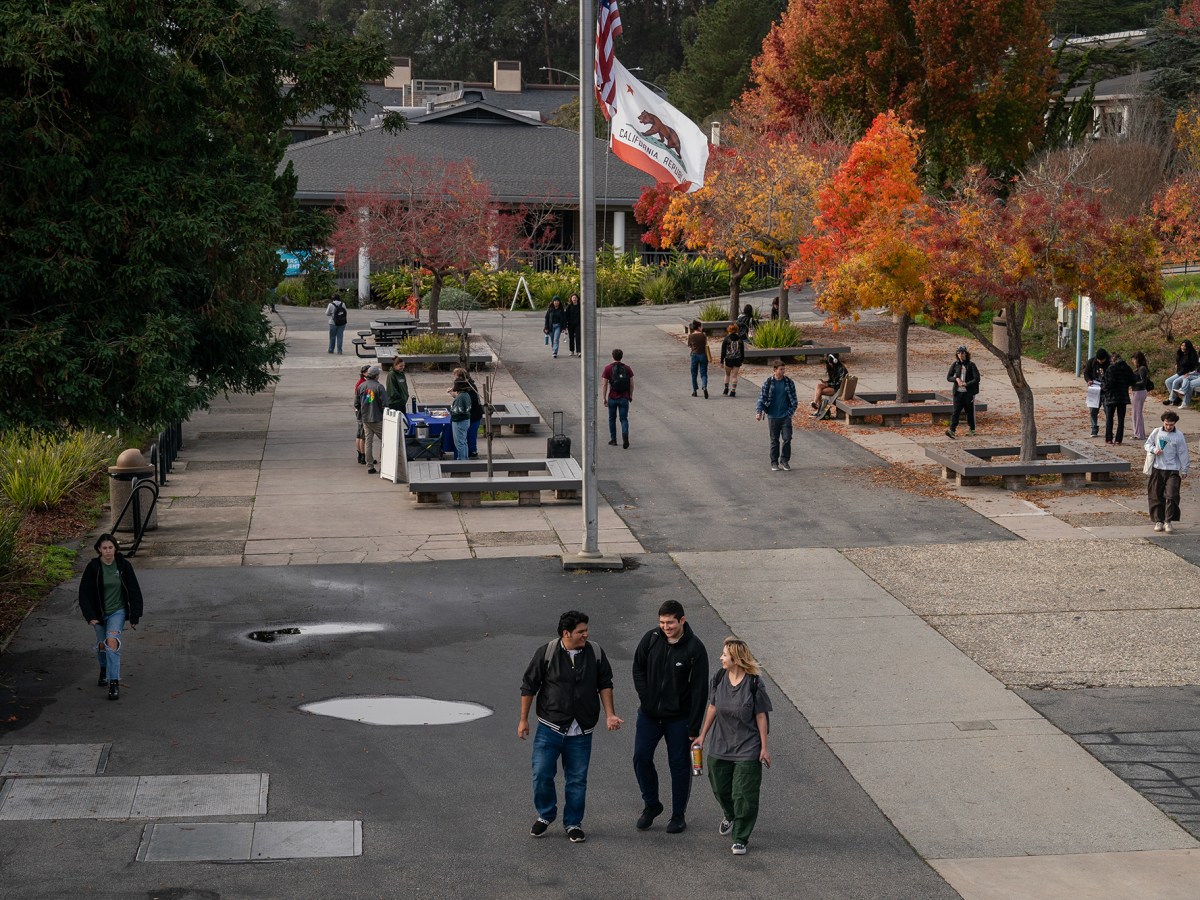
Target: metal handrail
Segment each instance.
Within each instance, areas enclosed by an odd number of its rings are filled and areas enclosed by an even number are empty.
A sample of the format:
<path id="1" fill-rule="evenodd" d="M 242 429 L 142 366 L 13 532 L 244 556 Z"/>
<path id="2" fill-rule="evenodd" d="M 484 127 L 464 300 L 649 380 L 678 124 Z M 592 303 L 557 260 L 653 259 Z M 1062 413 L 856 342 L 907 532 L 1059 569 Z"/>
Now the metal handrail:
<path id="1" fill-rule="evenodd" d="M 126 556 L 135 556 L 157 503 L 159 492 L 157 480 L 152 477 L 146 478 L 134 477 L 130 495 L 111 528 L 114 533 L 119 530 L 127 512 L 132 511 L 133 521 L 134 540 L 128 551 L 123 551 Z M 142 503 L 140 497 L 142 490 L 148 490 L 152 496 L 144 515 L 141 510 Z"/>

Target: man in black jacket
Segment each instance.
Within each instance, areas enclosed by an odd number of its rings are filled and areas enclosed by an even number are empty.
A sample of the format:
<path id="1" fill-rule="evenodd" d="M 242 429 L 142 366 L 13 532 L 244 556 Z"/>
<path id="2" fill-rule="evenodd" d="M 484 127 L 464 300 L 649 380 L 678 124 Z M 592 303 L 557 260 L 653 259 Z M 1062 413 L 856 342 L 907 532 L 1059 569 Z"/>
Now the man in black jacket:
<path id="1" fill-rule="evenodd" d="M 686 829 L 685 814 L 690 791 L 690 747 L 700 733 L 708 697 L 708 665 L 706 649 L 686 622 L 682 604 L 670 599 L 659 607 L 659 626 L 644 635 L 634 655 L 633 678 L 640 702 L 635 733 L 633 766 L 645 806 L 637 822 L 638 830 L 647 830 L 664 808 L 659 799 L 658 775 L 654 762 L 654 753 L 660 741 L 665 737 L 672 788 L 672 814 L 666 829 L 667 833 L 679 833 Z"/>
<path id="2" fill-rule="evenodd" d="M 558 758 L 562 758 L 564 777 L 564 826 L 570 842 L 583 842 L 586 838 L 581 825 L 585 810 L 586 787 L 593 728 L 597 724 L 603 704 L 608 731 L 618 730 L 623 722 L 615 713 L 611 665 L 602 649 L 588 640 L 588 615 L 577 611 L 568 611 L 560 615 L 557 638 L 538 648 L 524 674 L 521 687 L 521 710 L 517 736 L 524 741 L 529 732 L 529 713 L 536 695 L 538 725 L 532 753 L 533 798 L 537 816 L 529 834 L 536 838 L 544 835 L 558 813 L 555 779 Z"/>

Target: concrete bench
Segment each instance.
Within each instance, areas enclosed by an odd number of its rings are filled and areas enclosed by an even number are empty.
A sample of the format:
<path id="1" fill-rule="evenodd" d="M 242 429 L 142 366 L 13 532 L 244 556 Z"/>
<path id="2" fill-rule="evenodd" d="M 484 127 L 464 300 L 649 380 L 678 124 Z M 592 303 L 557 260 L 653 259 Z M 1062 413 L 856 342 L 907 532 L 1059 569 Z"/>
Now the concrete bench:
<path id="1" fill-rule="evenodd" d="M 531 403 L 521 402 L 494 403 L 491 419 L 499 434 L 499 429 L 505 426 L 509 426 L 514 434 L 530 434 L 533 426 L 541 423 L 541 419 L 536 409 Z M 417 412 L 423 412 L 440 409 L 449 410 L 449 403 L 417 403 Z"/>
<path id="2" fill-rule="evenodd" d="M 1109 481 L 1112 473 L 1131 471 L 1131 464 L 1116 454 L 1094 444 L 1078 441 L 1067 441 L 1054 444 L 1039 444 L 1036 449 L 1037 460 L 1023 461 L 1017 458 L 1020 452 L 1019 446 L 988 447 L 971 447 L 960 445 L 925 445 L 925 456 L 941 465 L 943 478 L 956 480 L 959 486 L 978 485 L 981 477 L 1000 476 L 1006 489 L 1015 490 L 1026 486 L 1028 475 L 1061 475 L 1063 488 L 1079 488 L 1087 483 Z M 1052 455 L 1059 455 L 1059 459 L 1048 459 Z"/>
<path id="3" fill-rule="evenodd" d="M 809 358 L 823 358 L 830 353 L 837 354 L 840 358 L 848 355 L 852 352 L 850 346 L 823 346 L 805 345 L 798 347 L 776 348 L 758 348 L 747 345 L 744 352 L 744 357 L 746 361 L 780 358 L 786 363 L 798 359 L 801 364 L 807 363 Z"/>
<path id="4" fill-rule="evenodd" d="M 735 323 L 730 320 L 715 320 L 713 321 L 700 321 L 701 329 L 706 335 L 718 334 L 724 335 L 730 325 Z M 690 332 L 690 324 L 694 320 L 688 317 L 683 320 L 683 328 L 685 333 Z"/>
<path id="5" fill-rule="evenodd" d="M 460 364 L 459 354 L 400 354 L 393 351 L 390 355 L 395 359 L 401 359 L 408 365 L 423 364 L 435 366 Z M 495 360 L 490 353 L 469 353 L 467 366 L 481 366 L 490 364 Z M 381 347 L 377 352 L 383 352 Z"/>
<path id="6" fill-rule="evenodd" d="M 852 399 L 838 399 L 835 404 L 837 411 L 845 416 L 850 424 L 863 424 L 868 417 L 881 416 L 883 427 L 900 425 L 907 415 L 929 415 L 932 423 L 937 424 L 940 419 L 949 417 L 953 412 L 953 400 L 950 394 L 943 392 L 909 392 L 907 401 L 903 403 L 895 402 L 895 392 L 856 392 Z M 987 411 L 987 405 L 978 401 L 973 405 L 977 413 Z"/>
<path id="7" fill-rule="evenodd" d="M 541 491 L 553 491 L 556 499 L 576 500 L 582 488 L 582 469 L 574 459 L 552 459 L 493 460 L 493 477 L 486 478 L 487 460 L 429 461 L 413 461 L 408 467 L 410 493 L 417 494 L 417 504 L 437 503 L 442 493 L 458 493 L 460 507 L 480 507 L 482 493 L 517 490 L 519 506 L 541 505 Z"/>

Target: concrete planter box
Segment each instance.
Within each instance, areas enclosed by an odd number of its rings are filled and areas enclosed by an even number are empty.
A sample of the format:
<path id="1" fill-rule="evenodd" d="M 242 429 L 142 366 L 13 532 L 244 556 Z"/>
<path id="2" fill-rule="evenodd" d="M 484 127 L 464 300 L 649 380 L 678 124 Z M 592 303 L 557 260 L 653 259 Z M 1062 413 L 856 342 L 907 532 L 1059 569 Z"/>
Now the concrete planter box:
<path id="1" fill-rule="evenodd" d="M 955 480 L 959 486 L 978 485 L 983 477 L 1002 477 L 1004 488 L 1012 490 L 1024 488 L 1030 475 L 1060 475 L 1064 488 L 1078 488 L 1089 482 L 1108 481 L 1112 473 L 1131 471 L 1131 464 L 1116 454 L 1094 444 L 1078 441 L 1068 441 L 1054 444 L 1038 444 L 1037 449 L 1038 460 L 1020 461 L 1020 446 L 1004 446 L 928 445 L 924 447 L 926 456 L 941 465 L 943 478 Z M 1051 454 L 1061 458 L 1050 459 Z"/>

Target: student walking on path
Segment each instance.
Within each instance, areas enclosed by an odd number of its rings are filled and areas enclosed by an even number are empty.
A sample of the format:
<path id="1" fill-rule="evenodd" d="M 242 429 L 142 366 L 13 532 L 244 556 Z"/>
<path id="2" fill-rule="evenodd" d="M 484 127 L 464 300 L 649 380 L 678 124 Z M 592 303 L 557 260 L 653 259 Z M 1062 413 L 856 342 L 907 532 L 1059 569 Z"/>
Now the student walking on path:
<path id="1" fill-rule="evenodd" d="M 658 609 L 658 626 L 644 635 L 635 652 L 632 673 L 640 704 L 637 715 L 634 744 L 633 765 L 644 807 L 635 827 L 646 831 L 664 808 L 659 795 L 659 780 L 653 757 L 659 742 L 665 739 L 671 780 L 672 810 L 666 833 L 676 834 L 686 829 L 686 814 L 692 775 L 689 749 L 700 733 L 708 697 L 708 661 L 706 649 L 687 623 L 683 606 L 676 600 L 667 600 Z"/>
<path id="2" fill-rule="evenodd" d="M 557 817 L 558 807 L 555 781 L 558 759 L 562 759 L 564 782 L 563 824 L 570 842 L 579 843 L 587 840 L 582 825 L 585 812 L 587 780 L 593 733 L 603 707 L 608 731 L 618 731 L 624 721 L 614 712 L 612 668 L 602 648 L 589 641 L 589 616 L 574 610 L 560 615 L 556 638 L 536 650 L 522 678 L 518 737 L 524 741 L 529 733 L 529 713 L 536 699 L 537 728 L 532 753 L 533 799 L 537 815 L 529 834 L 540 839 Z"/>
<path id="3" fill-rule="evenodd" d="M 378 461 L 375 454 L 374 441 L 379 440 L 382 447 L 382 430 L 383 412 L 387 405 L 387 393 L 378 380 L 381 370 L 379 366 L 373 365 L 368 370 L 366 380 L 360 384 L 356 390 L 355 407 L 358 418 L 363 427 L 364 437 L 364 453 L 368 467 L 367 474 L 375 474 Z"/>
<path id="4" fill-rule="evenodd" d="M 608 410 L 608 419 L 610 435 L 609 445 L 617 445 L 616 423 L 619 416 L 621 427 L 623 449 L 629 449 L 629 434 L 628 411 L 633 398 L 634 379 L 632 370 L 628 365 L 623 363 L 623 351 L 615 348 L 612 352 L 613 362 L 606 366 L 602 373 L 603 400 Z"/>
<path id="5" fill-rule="evenodd" d="M 692 321 L 687 339 L 687 343 L 690 354 L 690 370 L 692 390 L 692 398 L 697 396 L 698 388 L 702 388 L 704 398 L 708 400 L 708 351 L 707 338 L 703 330 L 702 324 L 697 320 Z"/>
<path id="6" fill-rule="evenodd" d="M 1125 423 L 1126 409 L 1130 403 L 1129 389 L 1135 383 L 1135 374 L 1119 353 L 1114 352 L 1102 378 L 1102 390 L 1105 412 L 1105 444 L 1121 445 L 1123 441 Z M 1117 423 L 1115 434 L 1113 426 L 1114 417 Z"/>
<path id="7" fill-rule="evenodd" d="M 119 546 L 113 534 L 105 533 L 98 538 L 94 545 L 97 557 L 88 563 L 81 578 L 78 599 L 83 618 L 94 628 L 99 669 L 98 686 L 108 685 L 108 699 L 113 702 L 119 699 L 122 634 L 125 625 L 135 629 L 143 610 L 143 596 L 132 565 L 119 551 Z"/>
<path id="8" fill-rule="evenodd" d="M 1180 517 L 1179 505 L 1181 480 L 1187 476 L 1190 462 L 1185 436 L 1177 429 L 1178 415 L 1172 409 L 1161 413 L 1162 426 L 1153 430 L 1145 442 L 1144 450 L 1154 457 L 1147 487 L 1150 517 L 1155 532 L 1173 533 L 1173 522 L 1178 521 Z"/>
<path id="9" fill-rule="evenodd" d="M 1145 440 L 1146 436 L 1144 420 L 1144 405 L 1152 385 L 1151 375 L 1144 352 L 1139 350 L 1132 354 L 1132 360 L 1135 379 L 1131 395 L 1133 437 L 1138 440 Z"/>
<path id="10" fill-rule="evenodd" d="M 581 326 L 581 309 L 578 295 L 573 293 L 569 298 L 565 313 L 570 356 L 576 356 L 581 355 L 580 330 Z"/>
<path id="11" fill-rule="evenodd" d="M 1089 359 L 1085 365 L 1082 376 L 1087 385 L 1087 395 L 1086 402 L 1089 410 L 1090 424 L 1090 437 L 1097 437 L 1099 433 L 1099 413 L 1103 403 L 1103 389 L 1102 385 L 1104 372 L 1109 363 L 1109 353 L 1103 348 L 1099 348 L 1093 358 Z"/>
<path id="12" fill-rule="evenodd" d="M 741 337 L 736 324 L 732 324 L 727 327 L 725 336 L 720 346 L 720 362 L 724 370 L 724 394 L 735 398 L 740 369 L 744 362 L 745 342 Z"/>
<path id="13" fill-rule="evenodd" d="M 953 411 L 950 426 L 945 433 L 951 438 L 955 438 L 961 415 L 965 412 L 970 436 L 976 434 L 975 399 L 979 391 L 980 377 L 978 369 L 971 359 L 968 349 L 964 345 L 956 349 L 956 359 L 951 365 L 945 380 L 953 384 Z"/>
<path id="14" fill-rule="evenodd" d="M 328 354 L 334 354 L 336 344 L 336 352 L 341 355 L 343 351 L 343 337 L 348 318 L 347 306 L 340 298 L 334 296 L 327 306 L 326 312 L 329 328 L 329 339 Z"/>
<path id="15" fill-rule="evenodd" d="M 567 315 L 559 297 L 555 296 L 552 300 L 545 314 L 544 327 L 544 333 L 549 336 L 553 357 L 557 359 L 561 334 L 567 323 Z"/>
<path id="16" fill-rule="evenodd" d="M 772 471 L 790 471 L 790 454 L 792 434 L 792 418 L 798 406 L 795 384 L 786 374 L 783 362 L 777 359 L 773 361 L 773 375 L 763 383 L 756 406 L 756 420 L 761 421 L 765 416 L 768 422 L 770 439 L 770 465 Z"/>
<path id="17" fill-rule="evenodd" d="M 763 766 L 770 767 L 771 758 L 768 748 L 769 716 L 773 706 L 762 684 L 760 667 L 744 641 L 730 637 L 725 640 L 720 660 L 722 669 L 712 679 L 710 701 L 696 746 L 703 748 L 708 737 L 707 761 L 710 784 L 723 813 L 718 832 L 722 835 L 732 835 L 732 854 L 744 855 L 757 820 Z"/>

